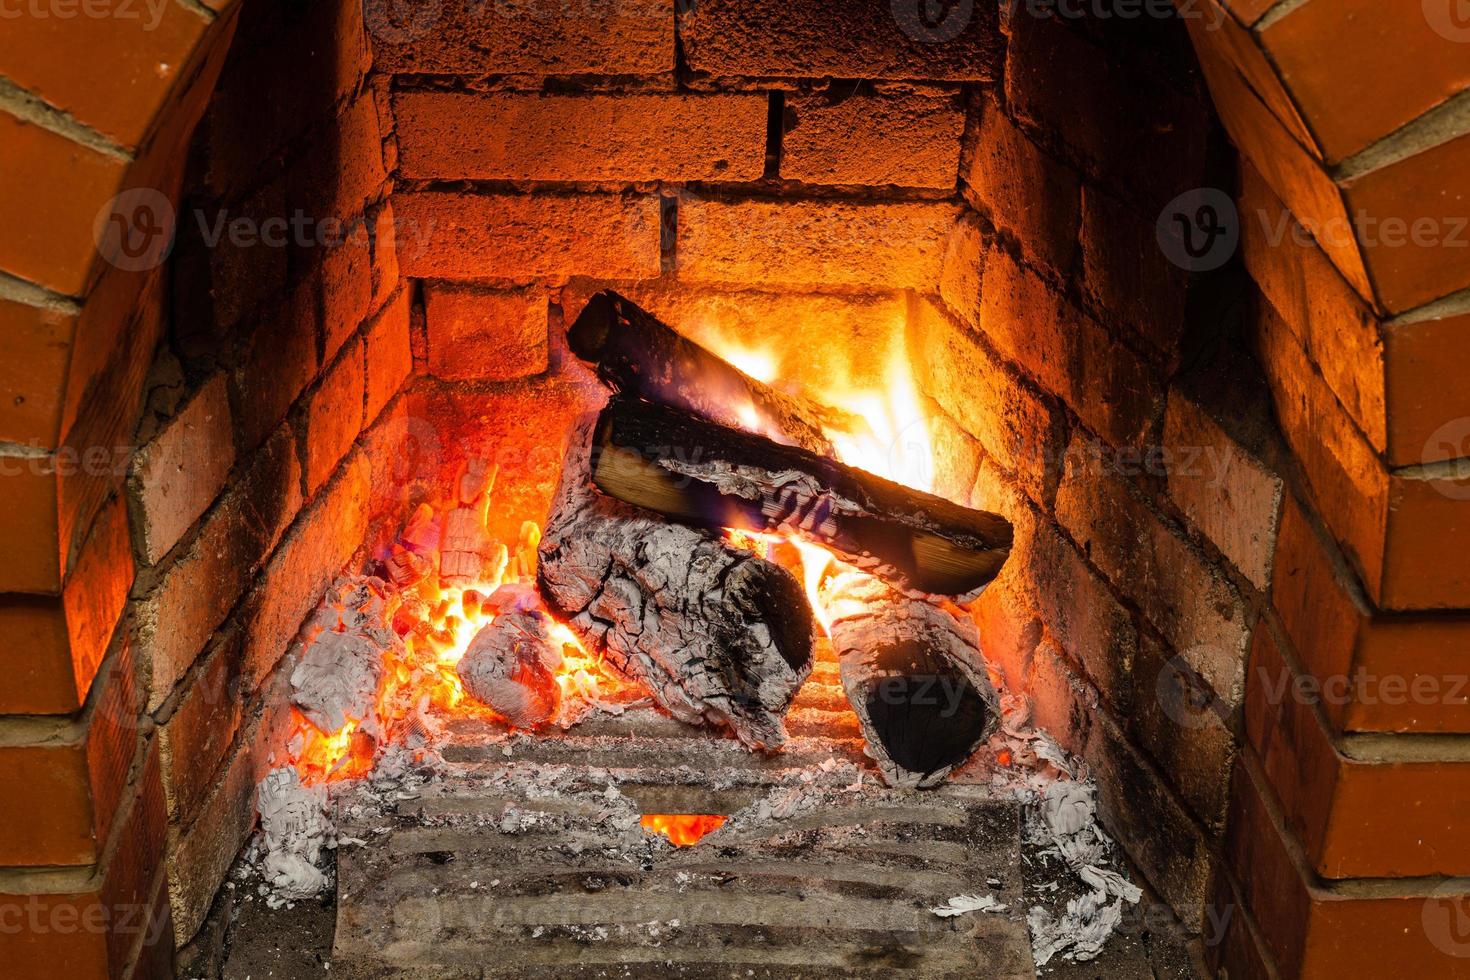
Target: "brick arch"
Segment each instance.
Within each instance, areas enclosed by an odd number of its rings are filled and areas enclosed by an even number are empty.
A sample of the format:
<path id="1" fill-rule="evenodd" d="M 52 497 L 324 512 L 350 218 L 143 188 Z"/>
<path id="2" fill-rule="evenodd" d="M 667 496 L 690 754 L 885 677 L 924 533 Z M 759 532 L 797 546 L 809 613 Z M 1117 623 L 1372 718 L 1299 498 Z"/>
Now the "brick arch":
<path id="1" fill-rule="evenodd" d="M 204 110 L 235 27 L 235 0 L 208 0 L 204 3 L 167 2 L 74 8 L 67 17 L 54 5 L 7 18 L 0 32 L 0 322 L 0 505 L 6 528 L 0 571 L 0 628 L 9 639 L 0 653 L 0 715 L 9 727 L 0 759 L 0 804 L 12 813 L 43 811 L 45 833 L 19 832 L 3 850 L 0 865 L 61 867 L 65 894 L 36 899 L 89 908 L 111 902 L 159 909 L 145 871 L 134 875 L 109 847 L 152 848 L 136 842 L 147 822 L 123 782 L 133 761 L 131 711 L 134 666 L 119 626 L 135 573 L 122 485 L 150 362 L 163 329 L 163 269 L 127 271 L 104 262 L 93 239 L 93 224 L 115 195 L 129 188 L 154 188 L 177 203 L 189 139 Z M 94 931 L 48 943 L 20 937 L 0 949 L 9 970 L 24 976 L 50 970 L 69 975 L 122 975 L 130 961 L 149 976 L 148 951 L 120 935 Z M 157 780 L 155 761 L 138 781 Z"/>
<path id="2" fill-rule="evenodd" d="M 0 142 L 0 218 L 21 234 L 0 239 L 0 346 L 0 444 L 0 455 L 23 461 L 19 476 L 0 478 L 0 504 L 26 539 L 9 541 L 11 561 L 0 567 L 0 592 L 30 594 L 0 610 L 46 646 L 0 653 L 0 711 L 64 716 L 81 704 L 133 575 L 126 514 L 112 493 L 121 477 L 116 471 L 68 477 L 33 472 L 31 459 L 54 464 L 60 450 L 125 443 L 147 363 L 160 331 L 158 275 L 111 270 L 95 256 L 91 226 L 102 204 L 121 188 L 155 186 L 175 195 L 184 146 L 207 97 L 233 30 L 234 5 L 219 3 L 216 11 L 184 0 L 167 4 L 163 22 L 181 29 L 148 31 L 137 53 L 87 21 L 50 22 L 0 40 L 0 123 L 11 130 Z M 1324 228 L 1380 185 L 1405 195 L 1446 187 L 1459 174 L 1434 160 L 1461 141 L 1430 143 L 1424 134 L 1440 132 L 1424 115 L 1457 85 L 1451 63 L 1435 62 L 1440 94 L 1412 91 L 1367 127 L 1354 111 L 1362 96 L 1332 96 L 1346 80 L 1331 75 L 1336 63 L 1310 60 L 1325 35 L 1340 44 L 1379 13 L 1376 2 L 1230 0 L 1217 29 L 1204 35 L 1191 20 L 1197 50 L 1221 114 L 1249 164 L 1244 198 Z M 1425 485 L 1395 477 L 1395 469 L 1423 461 L 1422 448 L 1437 419 L 1456 408 L 1451 389 L 1442 400 L 1403 400 L 1415 366 L 1430 360 L 1444 378 L 1444 359 L 1425 356 L 1451 327 L 1452 317 L 1390 319 L 1455 281 L 1457 253 L 1418 253 L 1422 266 L 1365 246 L 1357 234 L 1325 243 L 1327 252 L 1277 250 L 1300 264 L 1283 278 L 1247 244 L 1248 263 L 1308 357 L 1320 360 L 1316 374 L 1342 423 L 1342 445 L 1362 445 L 1363 469 L 1383 502 Z M 1406 529 L 1364 519 L 1356 506 L 1322 516 L 1353 553 L 1375 603 L 1401 609 L 1452 605 L 1442 596 L 1424 597 L 1394 572 Z M 1433 528 L 1446 498 L 1430 496 L 1395 509 Z M 54 863 L 87 864 L 89 826 L 65 827 L 81 843 L 74 852 L 44 855 Z M 1307 25 L 1300 68 L 1282 27 Z M 1356 502 L 1325 484 L 1313 487 L 1327 503 Z M 1384 214 L 1403 209 L 1398 199 L 1367 195 Z M 1313 282 L 1313 301 L 1294 295 L 1292 283 Z M 1416 160 L 1442 181 L 1398 169 Z M 97 568 L 111 570 L 96 588 L 86 577 Z M 147 44 L 169 40 L 168 62 Z M 1299 449 L 1311 479 L 1318 460 Z M 1333 11 L 1325 24 L 1297 18 Z M 1383 135 L 1402 131 L 1404 142 L 1383 144 Z M 1364 612 L 1364 632 L 1384 624 Z M 179 65 L 155 81 L 157 64 Z M 1380 53 L 1365 40 L 1362 57 Z M 1420 80 L 1392 79 L 1411 90 Z M 84 800 L 78 812 L 104 808 Z M 76 756 L 70 745 L 48 751 Z"/>
<path id="3" fill-rule="evenodd" d="M 1235 142 L 1273 190 L 1309 230 L 1354 290 L 1382 314 L 1400 315 L 1470 286 L 1470 262 L 1432 239 L 1442 233 L 1470 243 L 1470 233 L 1446 226 L 1470 213 L 1470 122 L 1465 118 L 1464 91 L 1470 87 L 1470 23 L 1461 23 L 1453 0 L 1389 3 L 1372 0 L 1210 0 L 1187 8 L 1189 31 L 1220 115 Z M 1429 231 L 1418 243 L 1396 244 L 1398 221 L 1411 231 L 1416 222 Z"/>
<path id="4" fill-rule="evenodd" d="M 1461 670 L 1435 658 L 1462 649 L 1470 629 L 1469 447 L 1470 398 L 1460 380 L 1470 368 L 1470 56 L 1470 25 L 1452 0 L 1208 0 L 1179 5 L 1219 116 L 1240 153 L 1239 219 L 1244 262 L 1261 295 L 1249 330 L 1300 478 L 1281 515 L 1269 609 L 1255 635 L 1244 692 L 1245 742 L 1235 772 L 1225 850 L 1235 892 L 1218 900 L 1245 912 L 1214 955 L 1232 976 L 1311 976 L 1407 969 L 1448 976 L 1458 968 L 1424 926 L 1425 905 L 1411 883 L 1391 879 L 1441 872 L 1433 844 L 1411 827 L 1417 813 L 1446 793 L 1443 781 L 1468 778 L 1462 756 L 1416 753 L 1415 732 L 1466 732 L 1451 704 L 1416 705 L 1414 717 L 1367 717 L 1378 703 L 1357 691 L 1319 718 L 1298 704 L 1277 705 L 1261 683 L 1267 674 L 1309 684 L 1352 673 L 1436 682 Z M 1382 890 L 1370 901 L 1343 887 L 1352 878 L 1374 878 Z M 1369 732 L 1377 740 L 1373 759 L 1354 752 L 1350 741 Z M 1441 810 L 1438 825 L 1458 823 Z"/>
<path id="5" fill-rule="evenodd" d="M 1332 451 L 1301 436 L 1298 452 L 1340 472 L 1314 482 L 1324 519 L 1344 546 L 1372 601 L 1388 609 L 1469 606 L 1470 567 L 1451 558 L 1435 572 L 1437 583 L 1412 567 L 1445 554 L 1429 546 L 1439 532 L 1462 521 L 1454 507 L 1460 494 L 1426 491 L 1429 482 L 1462 479 L 1470 396 L 1458 381 L 1470 367 L 1470 210 L 1470 28 L 1451 0 L 1382 4 L 1368 0 L 1207 0 L 1180 6 L 1215 105 L 1241 156 L 1240 218 L 1245 262 L 1294 347 L 1276 352 L 1311 365 L 1307 388 L 1281 377 L 1277 402 L 1290 438 L 1291 403 L 1305 404 Z"/>
<path id="6" fill-rule="evenodd" d="M 11 530 L 0 578 L 0 593 L 30 594 L 29 620 L 53 641 L 44 649 L 26 649 L 24 679 L 38 694 L 11 699 L 0 684 L 0 709 L 43 713 L 73 710 L 85 699 L 90 679 L 128 583 L 112 582 L 98 609 L 86 612 L 79 596 L 69 616 L 62 608 L 63 587 L 85 558 L 84 542 L 126 554 L 125 519 L 106 513 L 106 504 L 121 481 L 120 465 L 85 460 L 88 447 L 126 445 L 161 322 L 161 273 L 156 269 L 132 271 L 113 268 L 98 254 L 93 225 L 114 196 L 130 188 L 156 188 L 177 202 L 188 141 L 206 105 L 235 27 L 235 0 L 213 0 L 207 4 L 120 5 L 108 16 L 25 16 L 8 19 L 0 47 L 0 223 L 0 416 L 0 455 L 7 458 L 0 496 Z M 67 656 L 67 636 L 89 647 Z M 20 615 L 0 605 L 0 621 Z M 124 527 L 120 549 L 115 526 Z"/>

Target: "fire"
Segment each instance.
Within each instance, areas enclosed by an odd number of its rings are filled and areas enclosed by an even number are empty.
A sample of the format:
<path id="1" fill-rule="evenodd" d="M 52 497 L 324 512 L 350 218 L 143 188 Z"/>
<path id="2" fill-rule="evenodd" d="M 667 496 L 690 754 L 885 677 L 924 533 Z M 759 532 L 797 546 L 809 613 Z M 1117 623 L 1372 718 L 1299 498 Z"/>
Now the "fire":
<path id="1" fill-rule="evenodd" d="M 842 560 L 827 547 L 794 535 L 776 534 L 727 527 L 724 539 L 733 546 L 744 549 L 776 563 L 796 575 L 802 583 L 807 599 L 824 635 L 829 635 L 831 622 L 854 611 L 847 605 L 855 600 L 832 599 L 833 594 L 842 594 L 841 584 L 848 576 L 863 576 L 862 572 Z"/>
<path id="2" fill-rule="evenodd" d="M 748 347 L 733 341 L 721 341 L 719 353 L 721 357 L 744 373 L 766 384 L 776 379 L 778 372 L 777 359 L 773 351 Z"/>
<path id="3" fill-rule="evenodd" d="M 810 386 L 807 393 L 813 400 L 845 413 L 858 423 L 850 428 L 829 427 L 825 430 L 842 462 L 917 490 L 932 492 L 936 462 L 928 418 L 901 345 L 902 324 L 895 326 L 883 366 L 881 387 L 858 387 L 844 382 L 847 371 Z M 785 389 L 793 386 L 778 381 L 778 356 L 774 350 L 753 347 L 707 325 L 700 342 L 754 379 Z M 753 406 L 746 404 L 735 407 L 742 423 L 751 432 L 770 435 L 765 421 Z"/>
<path id="4" fill-rule="evenodd" d="M 859 387 L 844 380 L 855 371 L 839 372 L 804 392 L 815 401 L 844 414 L 855 422 L 848 427 L 827 426 L 824 430 L 840 462 L 921 491 L 932 492 L 935 483 L 936 459 L 929 419 L 902 347 L 903 323 L 894 324 L 883 362 L 881 387 Z M 825 634 L 834 620 L 851 612 L 844 604 L 856 601 L 830 598 L 843 595 L 845 578 L 864 575 L 823 546 L 797 536 L 727 529 L 727 541 L 778 563 L 800 577 L 812 609 Z M 778 358 L 774 350 L 753 348 L 727 333 L 705 323 L 699 342 L 755 379 L 787 390 L 793 386 L 778 381 Z M 752 405 L 737 406 L 746 430 L 769 435 L 768 423 Z"/>
<path id="5" fill-rule="evenodd" d="M 723 826 L 728 819 L 725 815 L 713 814 L 644 814 L 639 821 L 645 831 L 660 834 L 667 838 L 676 846 L 691 846 L 707 835 Z"/>
<path id="6" fill-rule="evenodd" d="M 372 739 L 359 730 L 359 721 L 351 720 L 336 732 L 329 734 L 321 733 L 293 708 L 293 717 L 297 730 L 304 733 L 304 743 L 297 767 L 303 782 L 309 785 L 338 779 L 357 778 L 366 774 L 371 768 L 373 752 Z"/>
<path id="7" fill-rule="evenodd" d="M 829 428 L 826 432 L 842 462 L 915 489 L 930 492 L 934 487 L 935 460 L 929 422 L 905 359 L 895 352 L 890 358 L 885 372 L 887 387 L 881 391 L 856 391 L 834 396 L 830 391 L 821 399 L 866 421 L 869 428 L 864 432 L 847 432 Z"/>
<path id="8" fill-rule="evenodd" d="M 298 768 L 306 783 L 357 777 L 370 771 L 379 745 L 434 726 L 434 719 L 459 714 L 500 719 L 492 710 L 467 697 L 455 669 L 477 634 L 496 617 L 486 600 L 504 583 L 534 583 L 539 527 L 527 520 L 514 547 L 499 546 L 499 558 L 479 582 L 455 585 L 443 583 L 435 572 L 446 554 L 464 554 L 451 546 L 450 517 L 462 535 L 467 510 L 483 530 L 494 472 L 485 487 L 470 484 L 484 479 L 483 469 L 464 476 L 459 496 L 434 507 L 424 504 L 384 560 L 395 571 L 419 571 L 417 583 L 394 590 L 390 615 L 403 646 L 385 652 L 385 674 L 374 719 L 354 719 L 334 733 L 321 733 L 297 713 Z M 860 387 L 845 381 L 856 371 L 836 371 L 805 393 L 853 421 L 827 427 L 826 432 L 842 462 L 922 491 L 933 488 L 935 459 L 927 414 L 903 353 L 901 323 L 892 332 L 878 387 Z M 799 537 L 731 530 L 727 537 L 733 544 L 766 556 L 799 576 L 823 631 L 845 611 L 827 597 L 841 594 L 842 577 L 860 574 L 823 546 Z M 623 693 L 629 683 L 607 670 L 564 624 L 554 623 L 551 636 L 562 646 L 562 664 L 555 674 L 564 704 Z M 756 348 L 715 334 L 702 342 L 753 378 L 789 390 L 801 387 L 778 381 L 780 359 L 774 349 Z M 724 823 L 722 815 L 645 815 L 643 825 L 680 845 L 692 844 Z M 748 430 L 765 433 L 770 423 L 750 404 L 735 407 Z"/>
<path id="9" fill-rule="evenodd" d="M 505 559 L 490 576 L 461 587 L 446 585 L 433 573 L 408 588 L 398 589 L 390 585 L 389 617 L 403 645 L 384 651 L 384 679 L 378 694 L 374 719 L 352 719 L 336 732 L 322 733 L 299 712 L 293 710 L 294 729 L 301 736 L 296 765 L 304 783 L 311 784 L 361 777 L 370 773 L 380 744 L 406 740 L 416 730 L 421 734 L 446 716 L 477 716 L 504 722 L 494 711 L 466 696 L 456 669 L 478 632 L 495 620 L 497 613 L 487 602 L 500 585 L 535 583 L 535 549 L 541 535 L 534 522 L 526 521 L 514 557 Z M 555 676 L 564 704 L 581 703 L 623 693 L 630 683 L 608 670 L 565 624 L 554 621 L 549 628 L 553 639 L 561 645 L 562 663 Z M 419 524 L 438 522 L 439 516 L 430 508 L 430 513 L 418 515 Z"/>

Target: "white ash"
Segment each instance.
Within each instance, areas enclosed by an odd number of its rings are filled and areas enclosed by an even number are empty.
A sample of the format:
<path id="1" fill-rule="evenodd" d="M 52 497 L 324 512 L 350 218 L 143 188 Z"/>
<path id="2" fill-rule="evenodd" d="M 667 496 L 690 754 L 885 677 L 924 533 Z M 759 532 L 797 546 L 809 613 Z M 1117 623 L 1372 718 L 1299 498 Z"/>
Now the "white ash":
<path id="1" fill-rule="evenodd" d="M 1060 954 L 1065 960 L 1084 961 L 1091 960 L 1101 953 L 1106 943 L 1122 921 L 1122 899 L 1105 905 L 1106 896 L 1101 893 L 1091 892 L 1069 899 L 1064 913 L 1059 918 L 1041 906 L 1032 907 L 1027 916 L 1027 923 L 1031 934 L 1033 959 L 1038 968 Z"/>
<path id="2" fill-rule="evenodd" d="M 539 610 L 503 612 L 476 634 L 455 669 L 468 695 L 495 711 L 517 728 L 534 728 L 554 719 L 561 707 L 560 689 L 555 674 L 564 662 L 559 647 L 550 634 L 550 619 Z"/>
<path id="3" fill-rule="evenodd" d="M 1036 807 L 1027 813 L 1027 840 L 1042 848 L 1041 853 L 1061 859 L 1088 891 L 1069 899 L 1061 915 L 1038 904 L 1027 915 L 1035 962 L 1039 967 L 1058 955 L 1069 960 L 1085 961 L 1096 957 L 1122 920 L 1124 904 L 1137 904 L 1142 892 L 1115 869 L 1106 866 L 1115 847 L 1098 822 L 1096 810 L 1096 786 L 1090 781 L 1058 781 L 1044 788 Z"/>
<path id="4" fill-rule="evenodd" d="M 1031 724 L 1032 708 L 1027 698 L 1008 692 L 1001 696 L 1002 726 L 990 739 L 991 754 L 1008 753 L 1012 763 L 991 770 L 991 787 L 1028 802 L 1025 831 L 1027 843 L 1041 859 L 1058 861 L 1062 879 L 1028 886 L 1030 893 L 1046 896 L 1051 907 L 1033 905 L 1026 914 L 1035 964 L 1040 967 L 1056 957 L 1082 962 L 1096 957 L 1122 921 L 1124 905 L 1138 903 L 1142 892 L 1114 867 L 1116 847 L 1097 820 L 1096 789 L 1085 761 L 1072 756 L 1051 737 Z"/>
<path id="5" fill-rule="evenodd" d="M 1008 905 L 997 900 L 993 894 L 967 894 L 951 897 L 943 906 L 931 907 L 929 911 L 939 917 L 953 917 L 976 911 L 994 913 L 1004 912 L 1008 910 Z"/>
<path id="6" fill-rule="evenodd" d="M 329 876 L 321 867 L 324 852 L 336 846 L 335 831 L 326 814 L 327 792 L 324 786 L 304 787 L 293 767 L 282 767 L 270 771 L 258 786 L 257 805 L 261 820 L 261 868 L 269 906 L 276 909 L 289 902 L 312 898 L 322 893 L 330 884 Z"/>
<path id="7" fill-rule="evenodd" d="M 385 648 L 394 642 L 396 635 L 391 628 L 391 615 L 399 600 L 397 595 L 389 592 L 387 583 L 378 577 L 354 575 L 340 577 L 333 582 L 307 624 L 308 633 L 318 629 L 339 632 L 357 632 L 377 641 Z"/>
<path id="8" fill-rule="evenodd" d="M 384 672 L 381 650 L 368 638 L 359 634 L 322 631 L 309 643 L 301 660 L 291 674 L 292 701 L 311 724 L 327 735 L 339 731 L 350 721 L 360 722 L 366 732 L 376 728 L 376 703 Z"/>
<path id="9" fill-rule="evenodd" d="M 388 595 L 385 582 L 377 578 L 354 576 L 338 579 L 328 591 L 303 632 L 310 637 L 302 658 L 291 674 L 292 701 L 312 724 L 328 735 L 339 731 L 350 721 L 357 722 L 361 730 L 376 737 L 379 733 L 376 707 L 384 673 L 384 653 L 402 646 L 390 623 L 394 601 Z"/>

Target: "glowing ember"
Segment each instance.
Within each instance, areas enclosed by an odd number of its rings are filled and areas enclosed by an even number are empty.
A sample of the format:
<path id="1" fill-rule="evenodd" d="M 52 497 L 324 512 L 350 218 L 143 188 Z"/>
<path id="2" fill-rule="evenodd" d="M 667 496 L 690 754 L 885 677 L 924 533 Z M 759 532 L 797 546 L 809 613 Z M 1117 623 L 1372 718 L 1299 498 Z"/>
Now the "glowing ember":
<path id="1" fill-rule="evenodd" d="M 312 725 L 294 708 L 293 717 L 297 730 L 304 734 L 304 743 L 297 766 L 303 784 L 312 785 L 325 781 L 361 777 L 371 770 L 374 748 L 373 739 L 358 730 L 358 722 L 350 720 L 334 734 L 324 734 Z"/>
<path id="2" fill-rule="evenodd" d="M 724 825 L 728 819 L 725 815 L 713 814 L 644 814 L 639 821 L 645 831 L 663 835 L 677 846 L 689 846 L 695 844 L 705 836 Z"/>
<path id="3" fill-rule="evenodd" d="M 385 677 L 376 703 L 376 727 L 354 718 L 336 732 L 322 733 L 298 711 L 292 712 L 299 743 L 296 768 L 305 784 L 363 777 L 371 771 L 380 744 L 423 745 L 423 735 L 448 716 L 477 716 L 505 723 L 494 711 L 466 696 L 456 669 L 475 636 L 498 616 L 492 597 L 501 586 L 522 584 L 528 592 L 534 588 L 540 529 L 534 522 L 524 522 L 515 547 L 496 546 L 485 549 L 492 556 L 480 575 L 467 583 L 447 584 L 432 570 L 440 536 L 431 532 L 434 524 L 443 525 L 451 507 L 421 508 L 393 549 L 400 570 L 416 565 L 425 570 L 423 579 L 412 583 L 389 584 L 388 617 L 403 646 L 383 650 Z M 561 645 L 562 663 L 554 676 L 562 694 L 563 715 L 558 722 L 591 704 L 627 693 L 633 685 L 602 666 L 598 656 L 588 651 L 566 625 L 553 621 L 549 633 Z M 423 560 L 415 563 L 402 558 L 410 551 Z M 382 732 L 381 741 L 363 730 Z"/>

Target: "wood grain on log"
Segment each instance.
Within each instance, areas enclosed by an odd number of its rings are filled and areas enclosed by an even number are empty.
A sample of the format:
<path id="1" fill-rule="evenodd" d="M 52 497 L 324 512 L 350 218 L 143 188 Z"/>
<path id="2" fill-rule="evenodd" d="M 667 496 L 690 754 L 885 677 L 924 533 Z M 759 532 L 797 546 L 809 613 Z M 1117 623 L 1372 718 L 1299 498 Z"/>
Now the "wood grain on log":
<path id="1" fill-rule="evenodd" d="M 874 759 L 886 783 L 897 788 L 922 788 L 936 785 L 986 741 L 999 723 L 999 702 L 985 670 L 974 625 L 929 602 L 906 598 L 871 576 L 850 573 L 839 577 L 827 599 L 836 616 L 828 629 L 838 656 L 843 686 L 864 735 L 867 754 Z"/>
<path id="2" fill-rule="evenodd" d="M 856 420 L 847 414 L 796 395 L 786 394 L 742 372 L 733 365 L 689 339 L 615 291 L 606 290 L 593 295 L 567 333 L 569 346 L 579 357 L 595 364 L 600 378 L 616 390 L 653 402 L 678 408 L 724 426 L 747 429 L 755 418 L 763 433 L 775 441 L 831 457 L 835 450 L 823 427 L 852 429 Z"/>
<path id="3" fill-rule="evenodd" d="M 812 616 L 800 583 L 781 567 L 724 543 L 715 534 L 678 524 L 603 495 L 591 483 L 589 468 L 593 419 L 588 418 L 575 429 L 539 551 L 539 582 L 544 599 L 612 666 L 646 685 L 663 707 L 682 722 L 727 725 L 742 742 L 753 747 L 774 750 L 786 740 L 782 716 L 812 666 Z"/>
<path id="4" fill-rule="evenodd" d="M 617 397 L 603 410 L 595 435 L 594 484 L 608 495 L 701 527 L 794 532 L 828 545 L 848 562 L 910 591 L 949 596 L 969 595 L 993 579 L 1008 556 L 1014 535 L 1010 523 L 999 515 L 965 508 L 939 497 L 914 490 L 810 452 L 696 418 L 669 407 Z"/>

